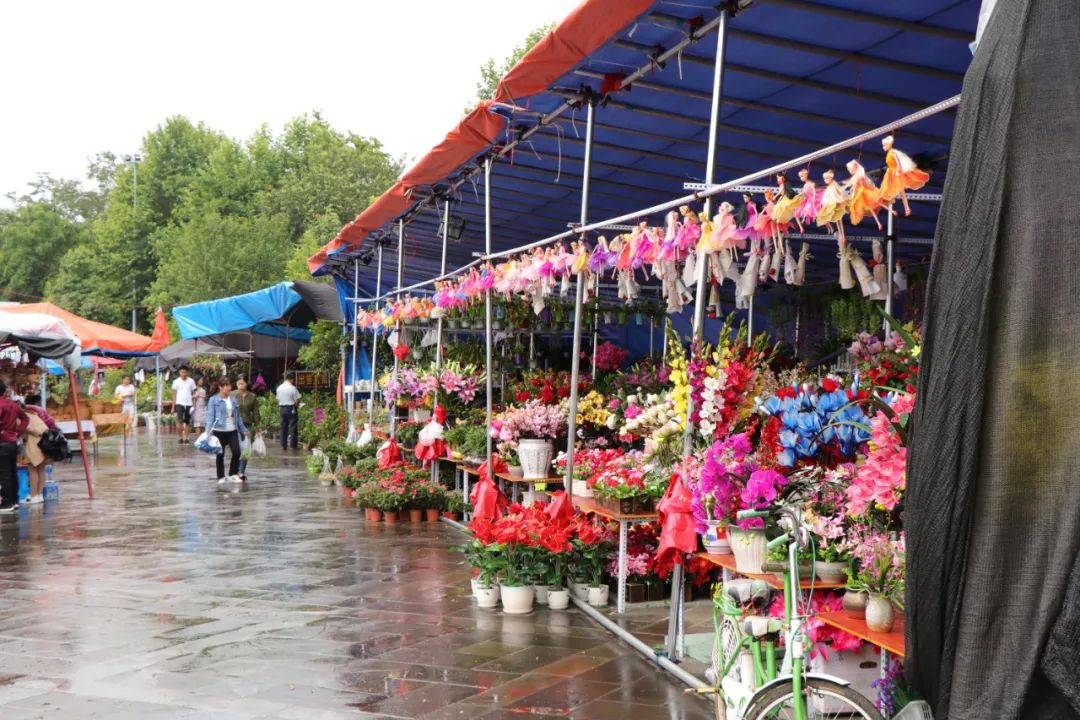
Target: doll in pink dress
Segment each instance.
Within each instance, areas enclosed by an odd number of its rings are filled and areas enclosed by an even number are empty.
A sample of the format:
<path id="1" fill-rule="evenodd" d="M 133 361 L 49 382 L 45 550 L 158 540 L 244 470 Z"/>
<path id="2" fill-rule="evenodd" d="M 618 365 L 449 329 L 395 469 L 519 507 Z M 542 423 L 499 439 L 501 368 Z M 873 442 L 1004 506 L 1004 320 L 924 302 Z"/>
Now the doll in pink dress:
<path id="1" fill-rule="evenodd" d="M 814 223 L 821 206 L 821 196 L 822 192 L 810 178 L 809 170 L 804 168 L 798 172 L 798 176 L 803 185 L 799 197 L 799 204 L 795 212 L 795 217 L 800 223 L 800 230 L 802 233 L 804 224 Z"/>

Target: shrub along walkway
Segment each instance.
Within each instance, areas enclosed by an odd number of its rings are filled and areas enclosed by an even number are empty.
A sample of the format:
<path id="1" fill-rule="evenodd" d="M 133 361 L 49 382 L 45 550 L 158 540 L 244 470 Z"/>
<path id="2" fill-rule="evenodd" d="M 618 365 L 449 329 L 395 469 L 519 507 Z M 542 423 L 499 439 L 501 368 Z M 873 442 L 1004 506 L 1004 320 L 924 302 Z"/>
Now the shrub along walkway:
<path id="1" fill-rule="evenodd" d="M 371 718 L 484 719 L 538 717 L 668 719 L 711 718 L 706 702 L 681 695 L 682 687 L 578 613 L 541 610 L 523 618 L 477 609 L 468 594 L 468 570 L 452 547 L 464 537 L 447 525 L 365 525 L 361 512 L 345 505 L 336 489 L 324 489 L 304 475 L 302 454 L 284 454 L 253 462 L 248 486 L 220 490 L 212 478 L 212 460 L 165 434 L 161 447 L 143 432 L 123 450 L 119 439 L 104 440 L 96 472 L 98 500 L 86 501 L 78 464 L 60 466 L 61 502 L 21 509 L 19 517 L 0 517 L 0 716 L 5 720 L 32 718 L 193 718 Z"/>

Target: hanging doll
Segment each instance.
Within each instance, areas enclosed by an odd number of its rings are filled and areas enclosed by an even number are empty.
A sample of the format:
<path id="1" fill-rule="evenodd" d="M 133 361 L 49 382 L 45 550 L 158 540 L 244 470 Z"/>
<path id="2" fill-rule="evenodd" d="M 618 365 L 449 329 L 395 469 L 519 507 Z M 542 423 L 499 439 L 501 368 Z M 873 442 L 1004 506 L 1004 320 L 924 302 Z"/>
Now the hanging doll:
<path id="1" fill-rule="evenodd" d="M 809 244 L 803 241 L 797 264 L 794 282 L 795 286 L 803 286 L 805 283 L 807 263 L 811 257 L 809 250 Z"/>
<path id="2" fill-rule="evenodd" d="M 688 287 L 696 287 L 697 279 L 697 266 L 696 249 L 701 236 L 701 228 L 697 220 L 696 214 L 687 206 L 681 206 L 680 210 L 683 220 L 677 235 L 676 245 L 680 259 L 685 260 L 682 273 L 682 282 Z"/>
<path id="3" fill-rule="evenodd" d="M 560 289 L 559 293 L 561 297 L 565 297 L 568 293 L 570 288 L 570 277 L 572 273 L 572 268 L 574 260 L 574 256 L 567 250 L 564 244 L 560 243 L 553 255 L 552 263 L 553 269 L 553 274 L 560 279 Z"/>
<path id="4" fill-rule="evenodd" d="M 880 190 L 880 195 L 883 202 L 891 206 L 896 197 L 900 196 L 904 208 L 905 216 L 910 216 L 911 212 L 906 193 L 908 191 L 915 191 L 920 189 L 929 181 L 929 173 L 919 169 L 914 162 L 908 155 L 894 147 L 894 138 L 891 134 L 882 139 L 882 147 L 886 154 L 886 167 Z"/>
<path id="5" fill-rule="evenodd" d="M 640 290 L 634 276 L 633 260 L 641 234 L 641 227 L 636 227 L 630 235 L 620 235 L 611 242 L 611 251 L 616 256 L 615 265 L 617 273 L 618 297 L 628 304 L 639 294 Z"/>
<path id="6" fill-rule="evenodd" d="M 661 281 L 662 293 L 667 302 L 667 312 L 672 313 L 679 313 L 692 298 L 687 286 L 680 276 L 678 268 L 679 257 L 678 241 L 681 225 L 678 220 L 680 214 L 673 210 L 668 213 L 666 219 L 666 230 L 657 253 L 657 260 L 654 266 L 654 272 Z"/>
<path id="7" fill-rule="evenodd" d="M 827 170 L 821 175 L 826 187 L 822 191 L 820 205 L 816 214 L 816 222 L 817 226 L 826 228 L 829 233 L 837 233 L 842 242 L 846 241 L 843 225 L 843 216 L 847 214 L 849 199 L 841 186 L 835 179 L 835 173 L 831 170 Z"/>
<path id="8" fill-rule="evenodd" d="M 841 247 L 841 265 L 845 258 L 849 266 L 848 272 L 849 286 L 844 289 L 849 289 L 854 285 L 850 283 L 850 272 L 853 268 L 864 297 L 870 297 L 879 291 L 880 289 L 867 265 L 855 247 L 849 244 Z M 841 285 L 843 286 L 843 279 Z"/>
<path id="9" fill-rule="evenodd" d="M 870 299 L 883 301 L 887 299 L 888 295 L 888 267 L 885 260 L 882 243 L 879 239 L 872 240 L 872 271 L 874 282 L 878 285 L 879 291 L 870 296 Z"/>
<path id="10" fill-rule="evenodd" d="M 796 214 L 802 202 L 800 194 L 788 183 L 785 174 L 781 173 L 776 176 L 778 185 L 776 191 L 776 201 L 771 214 L 773 222 L 783 226 L 794 220 L 798 225 L 800 234 L 804 231 L 801 221 Z"/>
<path id="11" fill-rule="evenodd" d="M 850 176 L 844 184 L 848 191 L 849 199 L 848 212 L 852 225 L 859 225 L 867 213 L 872 216 L 879 230 L 883 228 L 876 212 L 881 204 L 881 200 L 878 188 L 867 175 L 864 169 L 858 161 L 850 160 L 846 166 Z"/>
<path id="12" fill-rule="evenodd" d="M 821 192 L 810 178 L 809 170 L 805 168 L 798 171 L 799 180 L 804 184 L 799 194 L 800 201 L 795 213 L 795 217 L 800 223 L 801 231 L 803 223 L 808 224 L 815 222 L 819 210 L 821 206 Z"/>

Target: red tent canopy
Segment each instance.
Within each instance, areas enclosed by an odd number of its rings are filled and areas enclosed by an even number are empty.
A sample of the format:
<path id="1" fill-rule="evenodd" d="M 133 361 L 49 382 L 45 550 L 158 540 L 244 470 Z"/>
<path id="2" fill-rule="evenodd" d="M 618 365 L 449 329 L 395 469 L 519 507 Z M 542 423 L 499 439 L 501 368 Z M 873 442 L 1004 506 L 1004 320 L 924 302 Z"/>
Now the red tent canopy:
<path id="1" fill-rule="evenodd" d="M 65 321 L 81 342 L 83 354 L 97 354 L 119 356 L 148 355 L 155 354 L 158 350 L 152 338 L 108 325 L 83 318 L 48 302 L 8 305 L 2 307 L 5 313 L 35 313 L 51 315 Z"/>

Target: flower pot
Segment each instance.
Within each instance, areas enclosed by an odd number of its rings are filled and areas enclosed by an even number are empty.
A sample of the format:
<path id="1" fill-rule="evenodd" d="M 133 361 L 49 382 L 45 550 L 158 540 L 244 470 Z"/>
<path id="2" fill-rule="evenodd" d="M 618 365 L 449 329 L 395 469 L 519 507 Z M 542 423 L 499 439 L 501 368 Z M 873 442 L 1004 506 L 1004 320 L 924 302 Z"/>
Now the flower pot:
<path id="1" fill-rule="evenodd" d="M 545 605 L 548 603 L 548 594 L 549 590 L 548 585 L 534 584 L 534 595 L 536 604 Z"/>
<path id="2" fill-rule="evenodd" d="M 432 412 L 430 409 L 424 408 L 414 408 L 410 411 L 410 415 L 413 421 L 419 423 L 425 423 L 430 419 Z"/>
<path id="3" fill-rule="evenodd" d="M 398 519 L 398 512 L 394 511 L 383 511 L 382 514 L 383 521 L 384 521 L 388 524 L 392 524 L 397 523 Z"/>
<path id="4" fill-rule="evenodd" d="M 432 523 L 439 521 L 440 511 L 434 508 L 429 508 L 425 510 L 425 518 L 427 522 Z"/>
<path id="5" fill-rule="evenodd" d="M 494 608 L 498 606 L 500 598 L 500 589 L 497 587 L 484 588 L 478 586 L 475 591 L 475 595 L 477 600 L 478 606 L 482 608 Z"/>
<path id="6" fill-rule="evenodd" d="M 731 547 L 727 535 L 727 528 L 722 525 L 720 521 L 711 520 L 707 522 L 708 526 L 705 533 L 702 537 L 704 547 L 707 552 L 715 554 L 731 554 Z"/>
<path id="7" fill-rule="evenodd" d="M 460 514 L 456 512 L 443 512 L 443 516 L 450 520 L 456 521 L 460 521 Z"/>
<path id="8" fill-rule="evenodd" d="M 551 440 L 523 439 L 519 441 L 518 451 L 524 479 L 542 479 L 548 477 L 553 454 L 553 448 Z"/>
<path id="9" fill-rule="evenodd" d="M 477 577 L 471 577 L 470 580 L 471 593 L 475 598 L 477 595 L 477 591 L 479 586 L 478 584 L 479 582 Z"/>
<path id="10" fill-rule="evenodd" d="M 522 586 L 509 586 L 500 584 L 500 597 L 504 612 L 508 614 L 526 614 L 532 611 L 534 602 L 534 589 L 532 585 Z"/>
<path id="11" fill-rule="evenodd" d="M 868 593 L 862 592 L 847 590 L 843 597 L 843 610 L 848 617 L 857 618 L 864 618 L 866 613 L 866 609 L 868 602 Z"/>
<path id="12" fill-rule="evenodd" d="M 601 585 L 600 587 L 588 587 L 588 605 L 596 607 L 602 607 L 607 605 L 610 591 L 609 587 L 605 585 Z"/>
<path id="13" fill-rule="evenodd" d="M 423 517 L 424 513 L 422 509 L 416 508 L 410 508 L 408 511 L 409 522 L 414 523 L 419 523 L 423 521 Z"/>
<path id="14" fill-rule="evenodd" d="M 585 480 L 573 480 L 572 485 L 573 497 L 588 498 L 594 497 L 592 491 L 588 486 Z"/>
<path id="15" fill-rule="evenodd" d="M 557 588 L 553 587 L 548 589 L 547 598 L 547 603 L 550 610 L 563 610 L 568 609 L 570 597 L 570 591 L 564 588 Z"/>
<path id="16" fill-rule="evenodd" d="M 377 522 L 381 521 L 382 517 L 382 512 L 374 508 L 365 508 L 365 520 L 373 522 Z"/>
<path id="17" fill-rule="evenodd" d="M 817 561 L 815 564 L 815 572 L 819 580 L 824 583 L 843 583 L 846 579 L 846 570 L 849 563 L 842 561 Z"/>
<path id="18" fill-rule="evenodd" d="M 895 610 L 891 601 L 884 596 L 876 593 L 870 593 L 866 607 L 865 616 L 867 626 L 872 632 L 885 633 L 892 631 L 895 621 Z"/>
<path id="19" fill-rule="evenodd" d="M 735 558 L 737 572 L 745 574 L 762 574 L 768 551 L 766 534 L 764 529 L 753 529 L 743 530 L 734 525 L 729 525 L 727 535 L 731 550 Z"/>
<path id="20" fill-rule="evenodd" d="M 571 582 L 571 589 L 575 598 L 582 601 L 587 601 L 589 596 L 589 587 L 588 583 Z"/>
<path id="21" fill-rule="evenodd" d="M 523 477 L 524 473 L 523 468 L 518 465 L 512 465 L 508 467 L 508 474 L 515 477 Z"/>
<path id="22" fill-rule="evenodd" d="M 347 499 L 351 499 L 355 493 L 355 489 L 347 487 L 342 484 L 341 489 L 343 497 Z"/>

